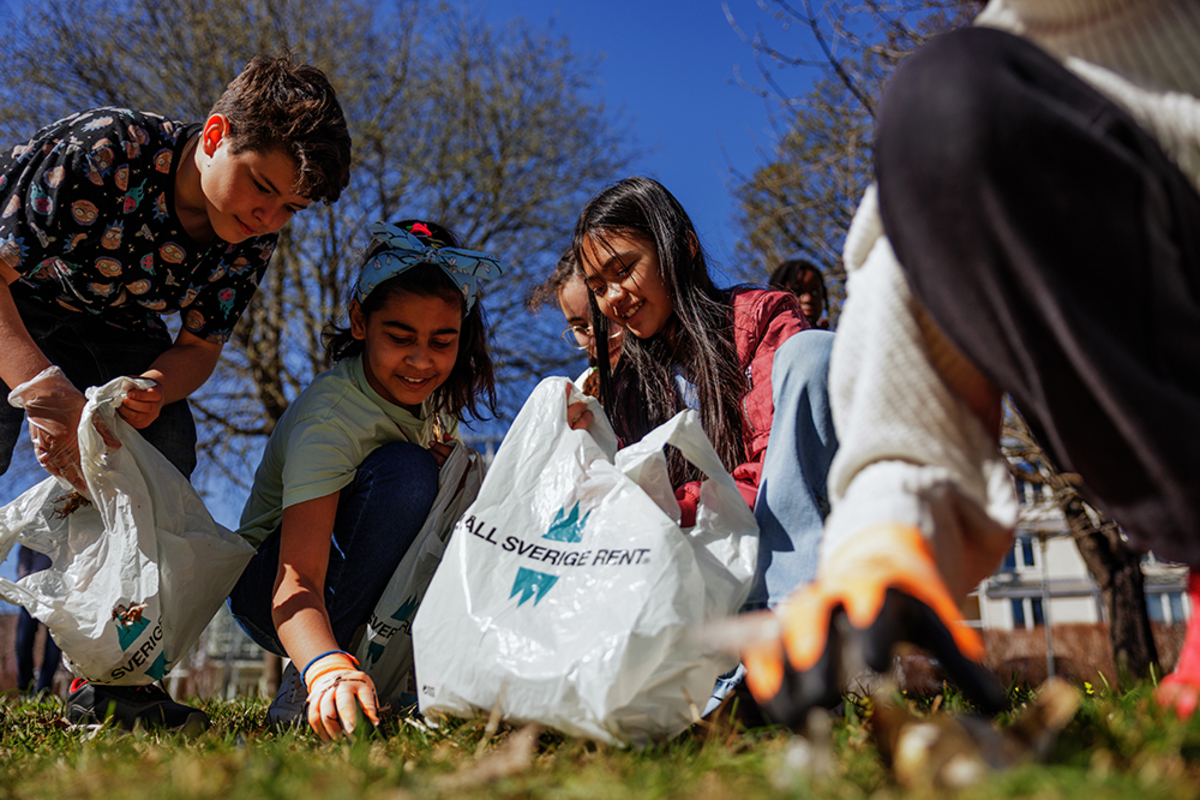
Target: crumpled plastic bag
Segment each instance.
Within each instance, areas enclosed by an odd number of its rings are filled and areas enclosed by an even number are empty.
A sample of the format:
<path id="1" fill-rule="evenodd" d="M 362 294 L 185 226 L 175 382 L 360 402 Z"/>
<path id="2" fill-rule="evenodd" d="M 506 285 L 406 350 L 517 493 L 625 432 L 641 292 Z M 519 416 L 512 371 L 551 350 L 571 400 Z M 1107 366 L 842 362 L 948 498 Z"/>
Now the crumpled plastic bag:
<path id="1" fill-rule="evenodd" d="M 476 499 L 484 474 L 482 455 L 460 442 L 453 449 L 439 471 L 439 491 L 425 523 L 397 568 L 377 603 L 355 650 L 359 663 L 374 682 L 380 704 L 410 705 L 416 702 L 416 694 L 411 624 L 444 553 L 453 528 L 465 509 Z"/>
<path id="2" fill-rule="evenodd" d="M 599 741 L 640 743 L 681 732 L 696 719 L 720 674 L 735 666 L 738 659 L 705 646 L 695 631 L 701 624 L 737 611 L 747 596 L 757 563 L 758 530 L 755 519 L 720 461 L 693 411 L 685 411 L 620 453 L 611 427 L 595 400 L 588 400 L 595 417 L 588 430 L 572 431 L 567 424 L 566 403 L 586 399 L 574 388 L 568 398 L 564 379 L 546 379 L 535 390 L 505 437 L 476 499 L 459 522 L 413 624 L 419 702 L 422 713 L 439 712 L 462 716 L 495 711 L 514 724 L 537 722 Z M 709 477 L 702 485 L 695 527 L 682 530 L 662 448 L 670 442 Z"/>
<path id="3" fill-rule="evenodd" d="M 23 607 L 48 626 L 72 673 L 100 684 L 143 685 L 164 677 L 192 646 L 232 588 L 254 552 L 254 547 L 214 520 L 189 482 L 164 456 L 116 413 L 130 387 L 146 385 L 147 381 L 122 377 L 86 391 L 88 400 L 77 428 L 85 493 L 75 492 L 50 476 L 0 510 L 0 559 L 18 542 L 51 557 L 52 567 L 15 582 L 0 578 L 0 596 Z M 121 444 L 119 448 L 108 447 L 93 421 L 99 421 Z"/>

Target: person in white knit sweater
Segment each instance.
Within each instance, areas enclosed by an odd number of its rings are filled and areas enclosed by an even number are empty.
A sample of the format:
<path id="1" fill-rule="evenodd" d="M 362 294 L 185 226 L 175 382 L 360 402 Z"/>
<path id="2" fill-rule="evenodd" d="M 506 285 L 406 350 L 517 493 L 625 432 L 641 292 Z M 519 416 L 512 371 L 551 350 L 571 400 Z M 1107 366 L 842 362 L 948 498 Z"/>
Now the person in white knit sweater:
<path id="1" fill-rule="evenodd" d="M 979 636 L 961 624 L 957 606 L 1009 549 L 1018 505 L 998 447 L 1001 393 L 1009 393 L 1061 471 L 1079 474 L 1084 495 L 1116 518 L 1134 545 L 1189 565 L 1193 609 L 1200 609 L 1200 457 L 1195 450 L 1200 414 L 1200 5 L 1192 0 L 992 0 L 972 27 L 938 37 L 902 64 L 884 92 L 877 134 L 875 180 L 855 216 L 845 247 L 848 292 L 831 361 L 831 398 L 841 446 L 829 476 L 832 503 L 816 583 L 796 590 L 762 641 L 743 652 L 754 697 L 779 721 L 798 724 L 812 705 L 836 702 L 839 674 L 865 664 L 882 671 L 897 640 L 911 641 L 931 649 L 983 711 L 998 710 L 1004 697 L 979 666 L 983 653 Z M 1158 700 L 1187 716 L 1196 709 L 1200 674 L 1200 615 L 1193 613 L 1179 665 L 1158 688 Z"/>

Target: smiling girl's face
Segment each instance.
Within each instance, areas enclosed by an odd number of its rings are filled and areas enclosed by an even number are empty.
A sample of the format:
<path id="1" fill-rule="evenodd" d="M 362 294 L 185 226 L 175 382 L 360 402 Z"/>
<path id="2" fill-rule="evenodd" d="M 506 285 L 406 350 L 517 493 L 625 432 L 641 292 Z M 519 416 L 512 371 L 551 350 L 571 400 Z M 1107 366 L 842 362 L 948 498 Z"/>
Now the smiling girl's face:
<path id="1" fill-rule="evenodd" d="M 350 310 L 351 334 L 364 342 L 363 364 L 368 383 L 384 399 L 419 416 L 420 404 L 449 378 L 457 359 L 462 322 L 462 303 L 449 301 L 439 296 L 426 296 L 396 291 L 377 309 L 367 316 L 357 301 L 352 302 Z"/>
<path id="2" fill-rule="evenodd" d="M 599 309 L 607 317 L 642 339 L 651 338 L 665 329 L 673 314 L 673 304 L 662 278 L 657 252 L 653 243 L 639 236 L 612 234 L 600 239 L 592 236 L 583 241 L 581 262 L 587 287 L 595 295 Z"/>

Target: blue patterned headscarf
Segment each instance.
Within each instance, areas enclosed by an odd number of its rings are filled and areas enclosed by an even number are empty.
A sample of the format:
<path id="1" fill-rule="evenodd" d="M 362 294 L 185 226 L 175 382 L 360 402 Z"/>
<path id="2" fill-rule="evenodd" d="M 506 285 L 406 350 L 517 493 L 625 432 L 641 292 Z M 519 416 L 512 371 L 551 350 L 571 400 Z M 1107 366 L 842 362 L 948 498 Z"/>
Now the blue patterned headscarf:
<path id="1" fill-rule="evenodd" d="M 463 293 L 468 311 L 473 307 L 478 293 L 478 285 L 481 280 L 498 277 L 505 272 L 505 267 L 493 256 L 486 253 L 442 246 L 431 238 L 428 243 L 412 233 L 385 222 L 376 222 L 367 228 L 373 235 L 372 248 L 377 243 L 384 245 L 364 265 L 357 285 L 357 297 L 360 303 L 381 283 L 420 264 L 428 264 L 440 267 Z"/>

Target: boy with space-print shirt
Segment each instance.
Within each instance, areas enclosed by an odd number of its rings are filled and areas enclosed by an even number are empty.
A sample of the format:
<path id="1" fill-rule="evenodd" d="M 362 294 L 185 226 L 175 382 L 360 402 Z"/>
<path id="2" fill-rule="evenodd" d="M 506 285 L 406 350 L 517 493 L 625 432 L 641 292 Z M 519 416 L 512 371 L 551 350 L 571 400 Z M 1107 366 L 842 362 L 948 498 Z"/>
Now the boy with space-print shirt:
<path id="1" fill-rule="evenodd" d="M 118 412 L 187 476 L 195 466 L 195 428 L 185 398 L 208 379 L 232 330 L 267 267 L 279 231 L 292 215 L 316 200 L 335 201 L 348 182 L 351 140 L 333 89 L 320 70 L 282 58 L 255 57 L 231 84 L 203 123 L 190 125 L 127 109 L 105 108 L 78 113 L 45 127 L 27 141 L 0 151 L 0 330 L 0 376 L 12 407 L 0 404 L 0 473 L 7 469 L 23 417 L 27 417 L 37 460 L 51 473 L 82 489 L 76 431 L 84 403 L 82 389 L 125 374 L 153 379 L 153 389 L 133 389 Z M 157 688 L 100 686 L 76 680 L 67 704 L 71 721 L 98 721 L 109 711 L 123 724 L 205 724 L 203 713 L 174 702 Z M 161 315 L 182 313 L 180 330 L 172 342 Z"/>
<path id="2" fill-rule="evenodd" d="M 102 316 L 107 324 L 129 331 L 168 331 L 161 315 L 183 312 L 183 329 L 209 341 L 226 342 L 236 320 L 252 296 L 274 250 L 278 235 L 270 232 L 233 245 L 218 238 L 196 243 L 188 234 L 171 207 L 180 153 L 201 129 L 200 124 L 186 125 L 152 114 L 125 109 L 101 108 L 73 115 L 42 129 L 33 139 L 0 155 L 0 190 L 8 198 L 0 214 L 0 258 L 17 272 L 21 279 L 9 288 L 23 299 L 76 312 Z"/>

